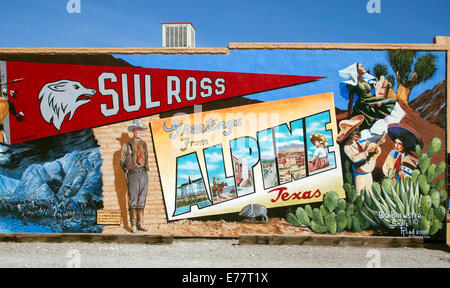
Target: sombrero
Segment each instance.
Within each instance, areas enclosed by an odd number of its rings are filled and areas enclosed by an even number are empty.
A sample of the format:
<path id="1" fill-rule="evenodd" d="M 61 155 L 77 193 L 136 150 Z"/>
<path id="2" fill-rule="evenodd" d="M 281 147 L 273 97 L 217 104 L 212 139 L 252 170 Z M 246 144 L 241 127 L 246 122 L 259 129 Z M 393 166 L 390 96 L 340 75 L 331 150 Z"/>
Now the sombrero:
<path id="1" fill-rule="evenodd" d="M 340 131 L 336 139 L 338 143 L 340 143 L 345 139 L 362 124 L 364 120 L 364 116 L 360 115 L 358 115 L 348 119 L 342 120 L 339 124 Z"/>
<path id="2" fill-rule="evenodd" d="M 423 147 L 423 143 L 421 139 L 417 136 L 417 134 L 413 129 L 402 124 L 396 123 L 394 124 L 390 124 L 388 127 L 388 135 L 392 141 L 395 141 L 395 139 L 399 139 L 402 143 L 404 147 L 404 150 L 408 152 L 415 150 L 416 145 L 420 145 L 420 147 Z"/>
<path id="3" fill-rule="evenodd" d="M 319 143 L 323 143 L 325 146 L 326 147 L 328 146 L 328 142 L 325 136 L 319 133 L 312 133 L 310 136 L 310 140 L 312 144 L 315 144 L 315 141 L 319 141 Z"/>
<path id="4" fill-rule="evenodd" d="M 138 119 L 134 119 L 132 124 L 129 126 L 128 127 L 128 131 L 132 132 L 135 129 L 139 129 L 146 130 L 149 128 L 144 127 L 142 120 Z"/>

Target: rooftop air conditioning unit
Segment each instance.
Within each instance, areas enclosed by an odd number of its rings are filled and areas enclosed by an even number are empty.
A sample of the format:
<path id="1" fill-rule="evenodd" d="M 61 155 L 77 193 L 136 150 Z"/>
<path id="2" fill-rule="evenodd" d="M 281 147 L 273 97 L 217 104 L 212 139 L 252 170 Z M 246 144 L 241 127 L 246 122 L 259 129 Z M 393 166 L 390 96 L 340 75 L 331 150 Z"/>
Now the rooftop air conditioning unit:
<path id="1" fill-rule="evenodd" d="M 162 23 L 162 42 L 163 48 L 177 47 L 177 48 L 181 47 L 190 48 L 195 48 L 195 29 L 191 22 L 178 22 L 176 23 Z"/>

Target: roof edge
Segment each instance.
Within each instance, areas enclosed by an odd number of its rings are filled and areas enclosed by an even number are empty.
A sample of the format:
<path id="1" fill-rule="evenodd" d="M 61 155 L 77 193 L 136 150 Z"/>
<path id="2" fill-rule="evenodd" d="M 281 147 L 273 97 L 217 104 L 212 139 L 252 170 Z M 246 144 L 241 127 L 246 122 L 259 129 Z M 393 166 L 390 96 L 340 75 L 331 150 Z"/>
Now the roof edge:
<path id="1" fill-rule="evenodd" d="M 229 49 L 227 48 L 163 48 L 129 48 L 123 47 L 125 48 L 0 48 L 0 55 L 5 54 L 29 54 L 52 55 L 66 55 L 81 54 L 88 55 L 111 54 L 229 54 Z"/>
<path id="2" fill-rule="evenodd" d="M 435 37 L 436 41 L 434 44 L 416 44 L 408 43 L 404 44 L 390 43 L 260 43 L 256 42 L 252 43 L 229 43 L 228 48 L 231 50 L 250 50 L 271 49 L 276 50 L 276 49 L 309 50 L 394 50 L 392 49 L 401 50 L 428 50 L 432 51 L 449 50 L 450 45 L 450 37 Z"/>
<path id="3" fill-rule="evenodd" d="M 0 55 L 5 54 L 30 54 L 53 55 L 83 54 L 87 55 L 110 54 L 229 54 L 230 50 L 258 50 L 262 49 L 271 50 L 283 49 L 298 50 L 392 50 L 396 49 L 405 50 L 446 51 L 450 50 L 450 37 L 444 36 L 437 36 L 433 38 L 433 44 L 421 44 L 405 43 L 401 44 L 391 43 L 290 43 L 248 42 L 233 42 L 228 44 L 228 47 L 220 48 L 169 48 L 153 47 L 149 48 L 141 47 L 97 47 L 89 48 L 85 47 L 75 48 L 47 48 L 43 47 L 33 48 L 0 48 Z"/>

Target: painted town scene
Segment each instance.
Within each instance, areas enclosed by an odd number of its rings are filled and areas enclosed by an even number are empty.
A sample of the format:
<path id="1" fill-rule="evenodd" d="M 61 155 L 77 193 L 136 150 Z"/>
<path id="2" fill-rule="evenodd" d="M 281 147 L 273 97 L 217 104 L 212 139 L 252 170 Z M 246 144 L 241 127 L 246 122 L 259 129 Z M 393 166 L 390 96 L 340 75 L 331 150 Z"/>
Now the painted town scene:
<path id="1" fill-rule="evenodd" d="M 219 203 L 228 200 L 236 198 L 237 196 L 235 185 L 235 183 L 242 184 L 243 178 L 242 180 L 241 174 L 237 174 L 235 178 L 231 177 L 226 177 L 225 166 L 224 164 L 223 153 L 221 146 L 214 146 L 204 150 L 204 154 L 205 156 L 208 173 L 208 178 L 210 185 L 210 189 L 213 203 Z M 233 165 L 240 165 L 235 163 L 235 158 L 233 158 Z"/>
<path id="2" fill-rule="evenodd" d="M 196 204 L 200 208 L 207 206 L 212 204 L 208 196 L 202 176 L 198 171 L 200 171 L 195 154 L 191 154 L 178 158 L 177 165 L 177 177 L 176 206 L 175 215 L 186 213 L 190 211 L 192 205 Z"/>
<path id="3" fill-rule="evenodd" d="M 291 179 L 299 179 L 302 177 L 306 176 L 305 153 L 303 130 L 303 126 L 301 121 L 296 121 L 291 123 L 291 132 L 285 124 L 276 128 L 274 132 L 279 172 L 280 183 L 282 184 L 293 181 Z"/>

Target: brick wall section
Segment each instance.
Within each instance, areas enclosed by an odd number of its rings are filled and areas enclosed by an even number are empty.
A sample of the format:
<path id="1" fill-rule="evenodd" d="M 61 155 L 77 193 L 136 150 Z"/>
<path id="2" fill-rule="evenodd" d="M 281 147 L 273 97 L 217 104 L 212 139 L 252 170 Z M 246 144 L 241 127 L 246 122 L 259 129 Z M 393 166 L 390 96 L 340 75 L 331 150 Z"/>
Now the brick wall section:
<path id="1" fill-rule="evenodd" d="M 132 120 L 92 129 L 100 147 L 101 156 L 103 160 L 101 170 L 103 177 L 103 201 L 105 210 L 120 210 L 122 213 L 122 227 L 129 227 L 128 208 L 128 192 L 124 173 L 120 167 L 120 159 L 121 149 L 124 143 L 132 138 L 132 133 L 128 131 L 127 127 L 132 124 Z M 165 208 L 163 200 L 162 191 L 155 157 L 150 129 L 144 131 L 143 139 L 147 144 L 148 148 L 149 174 L 148 172 L 149 184 L 145 212 L 144 225 L 167 223 Z M 151 120 L 155 119 L 159 119 L 159 115 L 155 115 L 147 117 L 140 118 L 148 128 Z"/>

